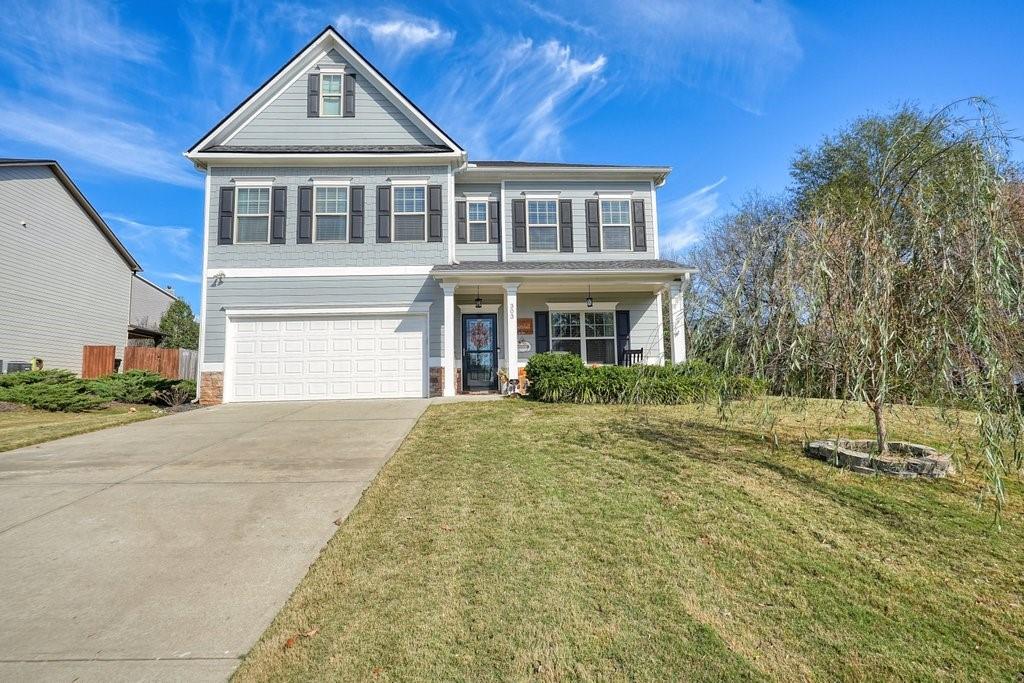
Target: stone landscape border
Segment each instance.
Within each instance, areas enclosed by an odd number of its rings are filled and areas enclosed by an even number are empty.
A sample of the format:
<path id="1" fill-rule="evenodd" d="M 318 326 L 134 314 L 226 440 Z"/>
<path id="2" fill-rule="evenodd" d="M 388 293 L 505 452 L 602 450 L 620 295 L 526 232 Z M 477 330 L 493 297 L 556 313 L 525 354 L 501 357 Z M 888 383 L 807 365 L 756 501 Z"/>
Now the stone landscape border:
<path id="1" fill-rule="evenodd" d="M 952 469 L 951 458 L 928 446 L 903 442 L 889 442 L 890 453 L 884 456 L 874 455 L 870 452 L 877 445 L 874 440 L 840 440 L 812 441 L 805 446 L 805 453 L 809 456 L 829 463 L 835 466 L 849 469 L 856 472 L 870 474 L 878 473 L 903 478 L 914 478 L 918 477 L 935 478 L 945 477 Z"/>

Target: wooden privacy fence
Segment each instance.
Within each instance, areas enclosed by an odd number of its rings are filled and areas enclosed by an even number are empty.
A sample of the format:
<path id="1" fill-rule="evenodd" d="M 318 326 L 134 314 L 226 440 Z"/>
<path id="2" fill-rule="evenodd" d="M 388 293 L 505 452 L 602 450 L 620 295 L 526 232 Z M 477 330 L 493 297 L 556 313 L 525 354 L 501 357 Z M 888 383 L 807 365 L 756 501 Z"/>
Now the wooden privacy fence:
<path id="1" fill-rule="evenodd" d="M 126 347 L 123 367 L 125 371 L 132 370 L 145 370 L 157 373 L 168 379 L 194 379 L 196 374 L 197 353 L 193 350 L 146 347 Z"/>
<path id="2" fill-rule="evenodd" d="M 82 370 L 81 374 L 84 379 L 93 379 L 114 373 L 116 346 L 84 346 L 83 351 Z"/>

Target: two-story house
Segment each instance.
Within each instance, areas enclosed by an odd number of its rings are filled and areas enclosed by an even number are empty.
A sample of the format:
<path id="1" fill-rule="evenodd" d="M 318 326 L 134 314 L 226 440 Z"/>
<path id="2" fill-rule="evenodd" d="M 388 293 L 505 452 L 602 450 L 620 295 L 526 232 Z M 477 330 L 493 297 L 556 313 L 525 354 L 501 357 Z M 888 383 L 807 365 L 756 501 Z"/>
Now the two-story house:
<path id="1" fill-rule="evenodd" d="M 552 350 L 579 354 L 587 364 L 618 363 L 627 358 L 648 363 L 685 360 L 682 284 L 691 269 L 659 258 L 657 192 L 671 169 L 666 167 L 477 161 L 329 26 L 185 153 L 206 176 L 204 270 L 201 311 L 200 390 L 203 403 L 219 402 L 424 396 L 496 389 L 499 369 L 517 378 L 531 354 Z M 671 325 L 671 348 L 664 348 L 664 325 Z M 669 296 L 670 321 L 664 320 L 662 301 Z"/>

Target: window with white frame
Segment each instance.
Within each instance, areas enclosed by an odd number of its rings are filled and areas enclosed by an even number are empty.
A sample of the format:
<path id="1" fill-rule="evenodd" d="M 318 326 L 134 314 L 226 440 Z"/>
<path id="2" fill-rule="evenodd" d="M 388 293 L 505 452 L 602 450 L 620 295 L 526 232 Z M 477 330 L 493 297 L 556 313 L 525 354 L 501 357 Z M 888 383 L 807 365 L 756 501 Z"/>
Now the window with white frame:
<path id="1" fill-rule="evenodd" d="M 601 200 L 601 237 L 603 250 L 628 250 L 632 249 L 631 238 L 630 200 Z"/>
<path id="2" fill-rule="evenodd" d="M 598 311 L 596 312 L 550 312 L 551 334 L 551 351 L 572 353 L 580 356 L 585 364 L 616 364 L 615 335 L 615 314 L 611 311 Z"/>
<path id="3" fill-rule="evenodd" d="M 324 186 L 315 188 L 315 205 L 314 209 L 315 217 L 315 241 L 346 241 L 348 237 L 348 188 L 341 186 Z"/>
<path id="4" fill-rule="evenodd" d="M 528 251 L 558 251 L 557 200 L 527 200 L 527 217 Z"/>
<path id="5" fill-rule="evenodd" d="M 486 201 L 467 201 L 467 207 L 468 229 L 468 242 L 488 242 L 488 228 L 487 224 L 488 214 L 488 207 Z"/>
<path id="6" fill-rule="evenodd" d="M 235 234 L 235 243 L 251 243 L 269 242 L 270 202 L 270 187 L 240 187 L 236 189 Z"/>
<path id="7" fill-rule="evenodd" d="M 394 186 L 393 191 L 393 241 L 423 241 L 427 238 L 425 232 L 426 220 L 426 186 Z"/>
<path id="8" fill-rule="evenodd" d="M 321 74 L 321 101 L 320 116 L 342 116 L 343 74 Z"/>

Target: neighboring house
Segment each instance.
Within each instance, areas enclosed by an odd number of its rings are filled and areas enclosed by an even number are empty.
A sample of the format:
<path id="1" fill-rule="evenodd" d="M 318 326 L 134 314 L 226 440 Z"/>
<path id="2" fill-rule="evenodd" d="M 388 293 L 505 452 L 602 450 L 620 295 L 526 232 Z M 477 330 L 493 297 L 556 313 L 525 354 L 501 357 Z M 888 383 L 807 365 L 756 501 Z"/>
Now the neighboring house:
<path id="1" fill-rule="evenodd" d="M 154 346 L 159 344 L 163 336 L 159 329 L 161 319 L 171 304 L 178 298 L 171 287 L 162 288 L 140 276 L 136 275 L 131 284 L 131 301 L 128 332 L 128 345 L 133 346 Z"/>
<path id="2" fill-rule="evenodd" d="M 43 359 L 45 368 L 63 368 L 80 374 L 84 345 L 114 345 L 120 358 L 127 340 L 132 285 L 139 265 L 55 160 L 0 159 L 0 242 L 4 256 L 0 276 L 0 368 L 5 372 L 21 367 L 35 356 Z"/>
<path id="3" fill-rule="evenodd" d="M 648 363 L 685 359 L 682 282 L 693 270 L 659 257 L 656 191 L 671 170 L 667 167 L 476 161 L 329 26 L 185 153 L 206 176 L 206 230 L 201 318 L 201 400 L 205 402 L 425 396 L 496 389 L 498 368 L 511 368 L 515 378 L 532 354 L 549 350 L 579 353 L 590 364 L 621 362 L 629 349 Z M 672 324 L 671 349 L 664 348 L 663 325 Z M 672 322 L 663 320 L 662 300 L 669 296 Z"/>

